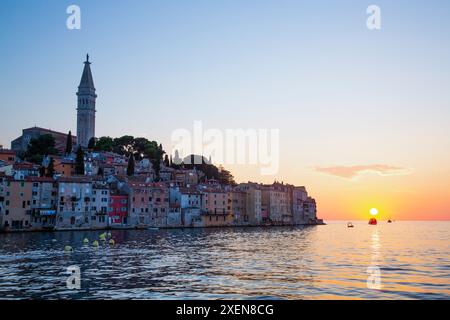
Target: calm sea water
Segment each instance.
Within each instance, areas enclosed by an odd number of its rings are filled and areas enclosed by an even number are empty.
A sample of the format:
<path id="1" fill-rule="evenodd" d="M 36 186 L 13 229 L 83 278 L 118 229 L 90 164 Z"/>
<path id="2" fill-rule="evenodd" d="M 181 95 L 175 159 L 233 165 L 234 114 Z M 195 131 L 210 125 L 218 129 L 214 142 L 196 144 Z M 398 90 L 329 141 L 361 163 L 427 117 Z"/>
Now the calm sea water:
<path id="1" fill-rule="evenodd" d="M 100 232 L 79 232 L 4 234 L 0 235 L 0 299 L 31 298 L 54 299 L 177 299 L 181 298 L 216 299 L 226 298 L 231 299 L 251 298 L 258 299 L 450 299 L 450 222 L 408 222 L 398 221 L 391 224 L 383 222 L 377 226 L 368 226 L 366 222 L 354 223 L 356 228 L 348 229 L 345 222 L 330 222 L 327 226 L 301 227 L 174 230 L 151 231 L 147 230 L 112 231 L 115 246 L 102 245 L 98 248 L 83 245 L 83 238 L 97 240 Z M 81 273 L 81 289 L 77 291 L 68 290 L 66 286 L 66 268 L 72 265 L 80 266 Z M 368 289 L 367 282 L 369 265 L 380 267 L 381 290 Z M 64 253 L 65 245 L 73 246 L 74 252 Z"/>

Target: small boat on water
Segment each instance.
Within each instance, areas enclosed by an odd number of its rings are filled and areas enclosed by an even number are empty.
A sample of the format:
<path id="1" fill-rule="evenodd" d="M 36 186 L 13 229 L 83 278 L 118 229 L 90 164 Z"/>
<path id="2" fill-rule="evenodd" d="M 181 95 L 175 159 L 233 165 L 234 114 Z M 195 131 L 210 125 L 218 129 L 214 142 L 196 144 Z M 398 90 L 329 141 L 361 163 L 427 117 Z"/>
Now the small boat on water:
<path id="1" fill-rule="evenodd" d="M 348 222 L 347 225 L 348 228 L 352 228 L 355 226 L 351 223 L 353 222 Z"/>
<path id="2" fill-rule="evenodd" d="M 392 219 L 391 221 L 390 219 L 386 222 L 391 223 L 392 223 Z"/>

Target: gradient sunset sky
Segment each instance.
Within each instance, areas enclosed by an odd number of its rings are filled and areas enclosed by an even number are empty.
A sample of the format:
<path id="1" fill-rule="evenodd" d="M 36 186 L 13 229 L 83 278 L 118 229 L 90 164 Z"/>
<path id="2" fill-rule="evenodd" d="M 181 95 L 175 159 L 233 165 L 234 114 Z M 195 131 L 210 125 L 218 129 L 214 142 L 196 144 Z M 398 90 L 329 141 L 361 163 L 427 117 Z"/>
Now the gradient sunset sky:
<path id="1" fill-rule="evenodd" d="M 97 94 L 97 136 L 119 136 L 127 134 L 158 140 L 170 151 L 172 131 L 179 128 L 191 129 L 195 120 L 201 120 L 205 128 L 231 129 L 244 128 L 280 129 L 280 170 L 276 176 L 260 176 L 258 166 L 228 166 L 238 182 L 251 181 L 272 182 L 276 180 L 305 186 L 318 203 L 319 216 L 326 219 L 367 219 L 371 207 L 379 208 L 381 219 L 450 219 L 450 42 L 450 1 L 299 1 L 232 0 L 158 1 L 31 1 L 3 0 L 0 9 L 0 144 L 9 147 L 10 141 L 20 135 L 21 129 L 35 125 L 65 132 L 76 132 L 76 93 L 86 53 L 90 53 Z M 370 32 L 366 26 L 366 8 L 373 3 L 381 7 L 382 30 Z M 66 25 L 66 9 L 71 3 L 81 7 L 81 30 L 67 30 Z"/>

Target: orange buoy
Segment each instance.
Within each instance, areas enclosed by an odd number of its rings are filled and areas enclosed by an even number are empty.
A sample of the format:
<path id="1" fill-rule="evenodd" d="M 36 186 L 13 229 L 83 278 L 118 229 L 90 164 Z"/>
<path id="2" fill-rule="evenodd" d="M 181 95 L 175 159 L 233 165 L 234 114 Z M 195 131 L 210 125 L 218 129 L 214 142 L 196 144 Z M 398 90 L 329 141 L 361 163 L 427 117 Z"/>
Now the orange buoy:
<path id="1" fill-rule="evenodd" d="M 369 221 L 369 225 L 377 225 L 377 220 L 375 218 L 371 218 Z"/>

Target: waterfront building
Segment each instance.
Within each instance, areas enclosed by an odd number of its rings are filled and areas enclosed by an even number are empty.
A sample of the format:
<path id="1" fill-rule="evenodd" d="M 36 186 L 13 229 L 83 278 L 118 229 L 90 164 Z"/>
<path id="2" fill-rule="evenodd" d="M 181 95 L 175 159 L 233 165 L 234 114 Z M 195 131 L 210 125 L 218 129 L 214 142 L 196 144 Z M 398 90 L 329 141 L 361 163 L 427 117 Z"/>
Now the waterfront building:
<path id="1" fill-rule="evenodd" d="M 169 202 L 169 210 L 167 214 L 166 223 L 166 227 L 171 228 L 175 228 L 184 227 L 181 215 L 181 209 L 180 205 L 172 203 Z"/>
<path id="2" fill-rule="evenodd" d="M 249 224 L 254 225 L 258 225 L 262 223 L 263 219 L 261 210 L 261 187 L 259 184 L 250 182 L 246 183 L 239 184 L 237 188 L 242 191 L 246 192 L 246 213 Z"/>
<path id="3" fill-rule="evenodd" d="M 34 126 L 36 127 L 27 128 L 22 130 L 22 135 L 11 142 L 11 149 L 16 152 L 23 152 L 27 151 L 28 146 L 31 140 L 32 139 L 36 139 L 43 135 L 50 135 L 54 138 L 55 142 L 55 147 L 60 154 L 64 154 L 66 146 L 67 138 L 67 133 L 58 132 L 56 131 Z M 77 138 L 74 136 L 72 136 L 72 139 L 74 146 L 77 142 Z"/>
<path id="4" fill-rule="evenodd" d="M 0 228 L 3 230 L 8 231 L 29 230 L 31 226 L 31 206 L 32 186 L 31 182 L 15 180 L 10 177 L 2 176 L 2 182 L 3 196 L 0 196 L 0 199 L 2 203 L 1 224 Z"/>
<path id="5" fill-rule="evenodd" d="M 58 201 L 57 210 L 56 229 L 87 229 L 91 227 L 91 200 L 93 193 L 93 185 L 94 177 L 82 176 L 73 176 L 69 178 L 62 177 L 58 179 Z"/>
<path id="6" fill-rule="evenodd" d="M 110 197 L 108 213 L 109 219 L 109 225 L 114 227 L 115 226 L 127 226 L 128 222 L 128 195 L 122 194 L 114 190 L 110 190 Z"/>
<path id="7" fill-rule="evenodd" d="M 137 182 L 129 180 L 125 187 L 129 196 L 130 209 L 129 213 L 131 225 L 138 227 L 163 227 L 167 226 L 167 214 L 169 211 L 169 189 L 164 183 Z"/>
<path id="8" fill-rule="evenodd" d="M 206 227 L 231 226 L 233 222 L 233 218 L 231 212 L 231 207 L 229 204 L 229 196 L 227 191 L 219 187 L 205 186 L 201 185 L 199 189 L 202 195 L 201 222 L 201 226 Z"/>
<path id="9" fill-rule="evenodd" d="M 294 187 L 292 190 L 292 204 L 293 222 L 295 225 L 299 225 L 304 224 L 308 221 L 308 218 L 306 218 L 304 210 L 304 204 L 307 200 L 308 199 L 308 195 L 305 187 L 301 186 L 299 187 Z"/>
<path id="10" fill-rule="evenodd" d="M 317 221 L 317 208 L 315 199 L 308 197 L 304 204 L 303 211 L 304 209 L 304 214 L 306 222 L 310 224 L 318 222 Z"/>
<path id="11" fill-rule="evenodd" d="M 249 217 L 246 210 L 246 203 L 247 193 L 244 191 L 242 191 L 237 188 L 228 192 L 228 201 L 231 213 L 232 214 L 234 223 L 238 225 L 247 224 L 249 223 Z"/>
<path id="12" fill-rule="evenodd" d="M 272 223 L 277 224 L 288 224 L 292 221 L 291 218 L 292 215 L 291 210 L 291 206 L 289 202 L 289 192 L 287 186 L 283 184 L 276 182 L 270 185 L 262 185 L 262 208 L 268 216 L 268 220 Z"/>
<path id="13" fill-rule="evenodd" d="M 175 186 L 170 188 L 170 201 L 171 205 L 178 206 L 180 207 L 181 219 L 181 224 L 186 227 L 193 227 L 197 225 L 201 222 L 202 193 L 194 188 L 190 187 L 190 188 Z"/>
<path id="14" fill-rule="evenodd" d="M 48 229 L 54 229 L 56 222 L 56 210 L 58 191 L 58 187 L 56 182 L 54 179 L 45 177 L 30 177 L 26 180 L 32 184 L 31 211 L 31 228 L 35 230 Z"/>
<path id="15" fill-rule="evenodd" d="M 2 172 L 0 172 L 0 230 L 4 229 L 3 228 L 3 222 L 5 201 L 6 187 L 6 175 Z"/>
<path id="16" fill-rule="evenodd" d="M 109 188 L 105 182 L 101 180 L 93 181 L 92 186 L 92 196 L 90 202 L 90 215 L 91 227 L 95 229 L 99 229 L 104 228 L 108 226 L 108 208 L 110 204 L 110 192 Z"/>
<path id="17" fill-rule="evenodd" d="M 89 55 L 87 55 L 80 83 L 78 87 L 77 96 L 77 134 L 78 144 L 86 149 L 91 138 L 95 137 L 95 124 L 96 102 L 97 97 L 91 70 L 90 66 Z"/>

